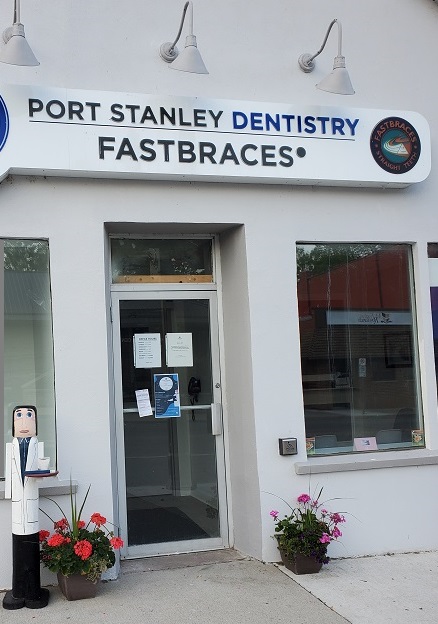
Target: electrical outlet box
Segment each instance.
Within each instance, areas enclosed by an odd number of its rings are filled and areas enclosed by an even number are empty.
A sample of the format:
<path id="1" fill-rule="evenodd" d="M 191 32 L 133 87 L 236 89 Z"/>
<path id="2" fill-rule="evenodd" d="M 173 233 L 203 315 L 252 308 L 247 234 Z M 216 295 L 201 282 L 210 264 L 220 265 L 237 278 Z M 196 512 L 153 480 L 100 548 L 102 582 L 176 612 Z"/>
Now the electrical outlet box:
<path id="1" fill-rule="evenodd" d="M 279 438 L 279 451 L 280 455 L 292 455 L 297 454 L 297 438 Z"/>

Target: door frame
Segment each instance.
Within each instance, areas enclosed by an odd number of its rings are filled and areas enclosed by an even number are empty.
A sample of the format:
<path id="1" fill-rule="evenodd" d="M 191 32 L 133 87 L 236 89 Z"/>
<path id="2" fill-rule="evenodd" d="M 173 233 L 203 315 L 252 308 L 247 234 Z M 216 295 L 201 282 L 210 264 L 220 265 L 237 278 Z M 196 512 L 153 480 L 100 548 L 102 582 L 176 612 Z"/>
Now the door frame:
<path id="1" fill-rule="evenodd" d="M 118 511 L 119 515 L 118 524 L 125 544 L 120 553 L 122 558 L 135 558 L 186 552 L 192 552 L 227 548 L 229 544 L 229 535 L 226 470 L 223 425 L 222 390 L 220 364 L 217 291 L 210 288 L 197 289 L 192 287 L 189 291 L 186 284 L 182 289 L 176 284 L 166 284 L 163 289 L 157 285 L 153 288 L 119 287 L 111 291 L 111 306 L 113 353 L 113 374 L 114 384 L 116 448 Z M 138 300 L 176 300 L 204 299 L 209 301 L 213 401 L 212 408 L 212 424 L 215 431 L 216 462 L 218 493 L 220 537 L 134 546 L 128 546 L 125 459 L 122 375 L 120 339 L 120 301 Z"/>

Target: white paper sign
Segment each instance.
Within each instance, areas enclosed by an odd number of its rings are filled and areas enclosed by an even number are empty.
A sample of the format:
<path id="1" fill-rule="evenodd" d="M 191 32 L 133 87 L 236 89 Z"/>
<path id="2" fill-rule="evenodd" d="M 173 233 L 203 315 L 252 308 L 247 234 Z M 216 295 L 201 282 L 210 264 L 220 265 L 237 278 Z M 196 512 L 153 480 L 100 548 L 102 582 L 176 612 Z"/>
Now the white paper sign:
<path id="1" fill-rule="evenodd" d="M 135 368 L 150 368 L 161 367 L 161 338 L 159 333 L 146 333 L 142 334 L 134 334 L 134 364 Z"/>
<path id="2" fill-rule="evenodd" d="M 365 437 L 361 438 L 354 438 L 354 450 L 359 451 L 370 451 L 377 450 L 377 443 L 375 437 Z"/>
<path id="3" fill-rule="evenodd" d="M 191 333 L 168 333 L 166 336 L 166 364 L 170 367 L 193 367 L 193 358 L 192 335 Z"/>
<path id="4" fill-rule="evenodd" d="M 149 393 L 148 388 L 143 390 L 137 390 L 135 391 L 138 410 L 140 417 L 151 416 L 153 413 L 151 405 Z"/>

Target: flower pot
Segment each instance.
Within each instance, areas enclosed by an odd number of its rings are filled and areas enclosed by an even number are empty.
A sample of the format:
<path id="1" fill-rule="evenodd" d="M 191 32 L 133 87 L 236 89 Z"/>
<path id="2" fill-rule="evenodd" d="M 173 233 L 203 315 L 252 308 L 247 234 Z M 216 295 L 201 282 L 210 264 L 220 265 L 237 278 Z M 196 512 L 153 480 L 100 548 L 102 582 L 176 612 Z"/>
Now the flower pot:
<path id="1" fill-rule="evenodd" d="M 279 549 L 282 561 L 285 567 L 296 575 L 318 573 L 322 567 L 322 563 L 316 560 L 314 557 L 303 555 L 299 553 L 295 553 L 294 555 L 288 556 L 283 550 Z"/>
<path id="2" fill-rule="evenodd" d="M 99 581 L 95 582 L 89 580 L 86 576 L 79 574 L 74 574 L 69 576 L 65 576 L 58 571 L 57 575 L 59 587 L 64 596 L 70 601 L 95 597 L 97 592 Z"/>

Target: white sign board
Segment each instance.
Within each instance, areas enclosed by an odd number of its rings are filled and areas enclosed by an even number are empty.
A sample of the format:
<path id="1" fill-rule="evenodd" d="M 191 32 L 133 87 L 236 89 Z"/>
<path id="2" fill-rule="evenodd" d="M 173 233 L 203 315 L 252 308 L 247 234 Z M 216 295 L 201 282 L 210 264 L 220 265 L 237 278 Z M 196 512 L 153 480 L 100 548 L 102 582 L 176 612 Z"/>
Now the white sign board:
<path id="1" fill-rule="evenodd" d="M 170 367 L 193 367 L 193 358 L 192 335 L 191 333 L 168 333 L 166 336 L 166 364 Z"/>
<path id="2" fill-rule="evenodd" d="M 134 364 L 135 368 L 156 368 L 161 367 L 161 337 L 159 333 L 145 333 L 141 334 L 134 334 Z"/>
<path id="3" fill-rule="evenodd" d="M 2 85 L 0 89 L 0 180 L 9 173 L 111 178 L 162 179 L 287 184 L 401 187 L 424 180 L 430 172 L 430 134 L 427 120 L 415 112 L 271 103 L 77 90 L 17 85 Z"/>

